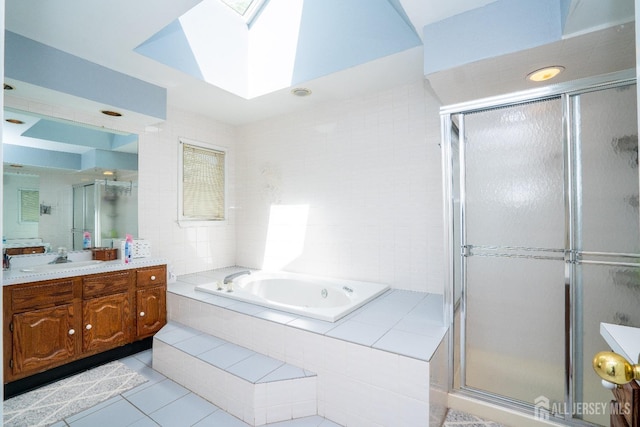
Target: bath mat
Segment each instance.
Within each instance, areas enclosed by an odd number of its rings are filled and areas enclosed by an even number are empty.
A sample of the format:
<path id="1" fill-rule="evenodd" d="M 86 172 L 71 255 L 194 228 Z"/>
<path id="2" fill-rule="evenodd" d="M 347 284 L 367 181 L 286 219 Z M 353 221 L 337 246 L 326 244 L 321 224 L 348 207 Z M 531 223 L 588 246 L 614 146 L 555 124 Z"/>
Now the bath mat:
<path id="1" fill-rule="evenodd" d="M 114 361 L 20 395 L 16 396 L 5 401 L 3 419 L 5 427 L 47 426 L 86 409 L 130 389 L 148 380 L 119 361 Z"/>

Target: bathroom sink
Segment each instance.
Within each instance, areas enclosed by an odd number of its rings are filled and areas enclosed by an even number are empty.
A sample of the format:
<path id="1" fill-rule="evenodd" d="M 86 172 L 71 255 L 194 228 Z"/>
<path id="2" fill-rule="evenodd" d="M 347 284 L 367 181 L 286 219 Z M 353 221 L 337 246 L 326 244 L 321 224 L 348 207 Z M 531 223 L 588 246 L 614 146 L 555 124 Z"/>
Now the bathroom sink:
<path id="1" fill-rule="evenodd" d="M 97 267 L 105 261 L 97 260 L 92 260 L 88 261 L 70 262 L 65 263 L 53 264 L 48 264 L 25 267 L 20 269 L 21 272 L 32 272 L 36 273 L 41 272 L 52 272 L 64 270 L 75 270 L 92 268 Z"/>

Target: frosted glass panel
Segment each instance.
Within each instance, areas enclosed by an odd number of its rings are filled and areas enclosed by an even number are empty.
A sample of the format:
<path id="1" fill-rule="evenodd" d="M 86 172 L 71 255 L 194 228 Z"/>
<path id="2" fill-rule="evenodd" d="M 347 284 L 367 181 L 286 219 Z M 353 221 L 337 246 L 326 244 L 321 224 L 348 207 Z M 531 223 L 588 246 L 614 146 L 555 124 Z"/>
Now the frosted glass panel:
<path id="1" fill-rule="evenodd" d="M 577 205 L 582 212 L 582 243 L 578 248 L 585 251 L 640 253 L 640 235 L 638 215 L 638 140 L 636 96 L 636 86 L 632 85 L 583 94 L 574 99 L 579 108 L 577 128 L 581 143 L 580 148 L 580 162 L 578 172 L 582 182 L 582 200 Z"/>
<path id="2" fill-rule="evenodd" d="M 560 261 L 510 258 L 470 257 L 467 261 L 468 278 L 467 282 L 466 385 L 522 401 L 533 405 L 537 397 L 544 395 L 552 401 L 560 402 L 564 400 L 564 263 Z"/>
<path id="3" fill-rule="evenodd" d="M 610 391 L 602 387 L 599 378 L 595 373 L 591 365 L 591 358 L 599 351 L 609 350 L 608 346 L 601 336 L 599 330 L 600 322 L 612 323 L 636 327 L 640 327 L 640 268 L 633 268 L 617 266 L 583 265 L 579 267 L 582 286 L 582 296 L 584 309 L 584 315 L 582 319 L 584 340 L 583 349 L 577 349 L 585 356 L 582 366 L 577 367 L 584 379 L 584 397 L 577 396 L 577 400 L 588 402 L 608 402 L 612 399 Z M 586 420 L 608 426 L 607 416 L 584 416 Z"/>
<path id="4" fill-rule="evenodd" d="M 485 111 L 465 116 L 467 244 L 476 245 L 496 245 L 559 248 L 564 247 L 563 151 L 561 103 L 559 99 Z"/>

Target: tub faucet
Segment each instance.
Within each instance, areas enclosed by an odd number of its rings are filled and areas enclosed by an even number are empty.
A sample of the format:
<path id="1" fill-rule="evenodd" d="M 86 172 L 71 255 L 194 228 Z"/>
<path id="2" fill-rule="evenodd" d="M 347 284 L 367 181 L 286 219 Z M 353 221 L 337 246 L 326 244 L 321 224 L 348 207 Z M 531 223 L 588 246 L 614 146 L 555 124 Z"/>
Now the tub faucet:
<path id="1" fill-rule="evenodd" d="M 241 275 L 247 274 L 251 274 L 250 270 L 243 270 L 229 275 L 224 278 L 223 282 L 224 284 L 228 284 L 232 282 L 234 278 L 235 278 Z"/>

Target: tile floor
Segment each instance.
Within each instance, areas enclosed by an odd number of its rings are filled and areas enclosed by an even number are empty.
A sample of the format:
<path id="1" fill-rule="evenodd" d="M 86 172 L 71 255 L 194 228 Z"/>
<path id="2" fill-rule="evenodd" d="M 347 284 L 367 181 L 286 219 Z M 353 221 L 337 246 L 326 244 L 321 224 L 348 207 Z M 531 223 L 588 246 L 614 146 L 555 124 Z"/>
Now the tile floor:
<path id="1" fill-rule="evenodd" d="M 127 366 L 147 378 L 148 382 L 52 425 L 52 427 L 118 427 L 122 426 L 143 427 L 211 427 L 244 427 L 248 425 L 157 372 L 151 368 L 152 350 L 148 350 L 120 360 Z M 503 427 L 496 423 L 482 420 L 475 416 L 458 411 L 450 410 L 442 427 Z M 341 427 L 337 424 L 318 415 L 295 420 L 270 424 L 269 427 Z"/>
<path id="2" fill-rule="evenodd" d="M 147 378 L 147 382 L 84 411 L 69 417 L 53 425 L 53 427 L 118 427 L 122 426 L 143 427 L 159 426 L 166 427 L 211 427 L 244 427 L 248 425 L 157 372 L 151 368 L 152 350 L 148 350 L 120 360 L 127 366 Z M 270 424 L 269 427 L 339 427 L 338 425 L 318 415 L 290 421 Z"/>

